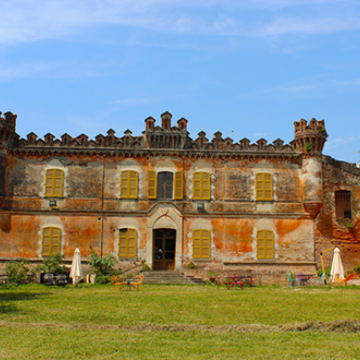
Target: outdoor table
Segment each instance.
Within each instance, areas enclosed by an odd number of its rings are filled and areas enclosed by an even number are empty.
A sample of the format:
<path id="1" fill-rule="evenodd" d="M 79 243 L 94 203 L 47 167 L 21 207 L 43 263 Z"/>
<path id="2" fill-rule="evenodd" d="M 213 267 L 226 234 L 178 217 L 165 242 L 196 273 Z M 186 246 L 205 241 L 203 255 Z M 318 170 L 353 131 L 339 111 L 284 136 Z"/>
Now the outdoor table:
<path id="1" fill-rule="evenodd" d="M 250 280 L 252 276 L 253 275 L 232 275 L 234 276 L 229 276 L 229 277 L 232 281 L 231 287 L 235 287 L 233 286 L 238 285 L 240 284 L 236 284 L 240 281 L 238 280 L 244 280 L 244 286 L 246 280 Z"/>
<path id="2" fill-rule="evenodd" d="M 310 282 L 310 278 L 316 276 L 313 274 L 303 274 L 304 282 L 307 286 L 311 286 L 313 284 Z"/>

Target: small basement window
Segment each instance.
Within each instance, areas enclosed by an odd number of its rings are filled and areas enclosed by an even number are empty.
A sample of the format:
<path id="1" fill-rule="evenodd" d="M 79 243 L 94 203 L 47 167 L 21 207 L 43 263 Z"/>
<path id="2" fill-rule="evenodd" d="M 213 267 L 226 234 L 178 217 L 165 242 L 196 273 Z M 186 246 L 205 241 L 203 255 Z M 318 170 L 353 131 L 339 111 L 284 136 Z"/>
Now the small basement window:
<path id="1" fill-rule="evenodd" d="M 351 207 L 351 192 L 346 190 L 335 191 L 335 198 L 336 218 L 339 219 L 346 219 L 346 218 L 350 219 L 352 218 Z"/>

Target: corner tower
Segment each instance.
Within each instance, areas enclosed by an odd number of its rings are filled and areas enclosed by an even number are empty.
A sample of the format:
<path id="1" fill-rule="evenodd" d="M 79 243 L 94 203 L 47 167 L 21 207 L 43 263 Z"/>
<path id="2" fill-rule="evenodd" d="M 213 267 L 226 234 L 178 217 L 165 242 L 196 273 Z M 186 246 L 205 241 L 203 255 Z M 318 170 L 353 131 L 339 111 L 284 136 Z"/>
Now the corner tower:
<path id="1" fill-rule="evenodd" d="M 295 130 L 295 138 L 292 144 L 297 152 L 302 153 L 302 181 L 303 203 L 305 210 L 315 219 L 319 213 L 323 205 L 322 182 L 322 152 L 327 136 L 324 120 L 317 120 L 313 118 L 308 122 L 302 118 L 299 122 L 294 122 Z"/>

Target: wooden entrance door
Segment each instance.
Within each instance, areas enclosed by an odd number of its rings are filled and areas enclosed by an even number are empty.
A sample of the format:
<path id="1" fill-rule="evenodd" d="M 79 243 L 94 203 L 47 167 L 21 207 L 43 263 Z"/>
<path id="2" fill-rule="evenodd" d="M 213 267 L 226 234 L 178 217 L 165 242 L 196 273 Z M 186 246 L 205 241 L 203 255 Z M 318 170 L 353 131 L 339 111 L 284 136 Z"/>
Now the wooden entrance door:
<path id="1" fill-rule="evenodd" d="M 156 229 L 153 234 L 154 238 L 154 248 L 153 252 L 154 262 L 154 270 L 164 270 L 175 271 L 175 260 L 176 238 L 176 230 L 166 229 Z"/>

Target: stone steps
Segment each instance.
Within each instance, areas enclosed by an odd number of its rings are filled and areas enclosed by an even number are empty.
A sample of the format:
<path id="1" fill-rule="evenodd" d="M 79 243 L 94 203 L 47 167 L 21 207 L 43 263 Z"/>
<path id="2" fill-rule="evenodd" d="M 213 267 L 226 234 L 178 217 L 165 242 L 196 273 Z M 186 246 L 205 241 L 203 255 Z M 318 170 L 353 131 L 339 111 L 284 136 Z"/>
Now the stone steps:
<path id="1" fill-rule="evenodd" d="M 143 284 L 180 284 L 184 285 L 189 284 L 205 284 L 204 280 L 194 278 L 189 276 L 186 276 L 176 271 L 150 271 L 145 273 L 144 272 L 144 277 Z"/>

